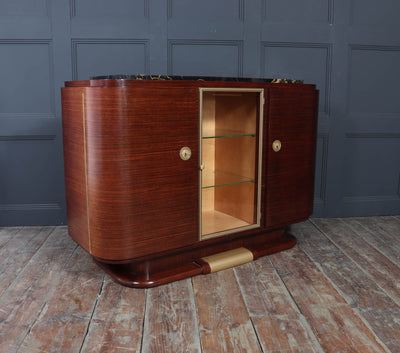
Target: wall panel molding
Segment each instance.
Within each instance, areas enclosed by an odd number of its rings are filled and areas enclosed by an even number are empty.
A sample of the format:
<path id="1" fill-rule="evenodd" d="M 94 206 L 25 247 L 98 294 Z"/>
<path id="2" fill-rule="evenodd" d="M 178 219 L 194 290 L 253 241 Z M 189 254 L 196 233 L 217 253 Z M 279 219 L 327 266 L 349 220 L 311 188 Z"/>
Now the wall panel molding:
<path id="1" fill-rule="evenodd" d="M 0 141 L 21 140 L 30 140 L 53 139 L 57 136 L 59 129 L 59 121 L 55 114 L 27 114 L 5 113 L 0 113 Z"/>
<path id="2" fill-rule="evenodd" d="M 362 44 L 350 43 L 348 47 L 352 50 L 359 50 L 378 51 L 400 51 L 400 46 L 398 45 L 384 45 L 366 44 Z"/>
<path id="3" fill-rule="evenodd" d="M 0 113 L 0 123 L 2 119 L 10 119 L 8 118 L 17 119 L 30 119 L 28 118 L 35 119 L 39 118 L 42 119 L 56 119 L 56 115 L 52 113 L 14 113 L 10 112 L 12 113 Z"/>
<path id="4" fill-rule="evenodd" d="M 387 139 L 400 138 L 400 133 L 392 132 L 347 132 L 345 135 L 346 138 L 361 139 Z"/>
<path id="5" fill-rule="evenodd" d="M 45 211 L 52 210 L 60 211 L 62 207 L 61 207 L 60 203 L 43 203 L 21 204 L 13 204 L 9 203 L 7 204 L 0 204 L 0 211 L 21 211 L 25 212 L 34 211 L 32 212 L 41 211 Z"/>
<path id="6" fill-rule="evenodd" d="M 366 203 L 364 202 L 373 203 L 381 202 L 394 201 L 399 202 L 400 200 L 400 195 L 399 193 L 395 195 L 386 195 L 366 196 L 346 196 L 342 198 L 343 202 L 348 203 Z"/>
<path id="7" fill-rule="evenodd" d="M 318 134 L 317 139 L 322 140 L 322 144 L 321 159 L 317 163 L 317 168 L 319 165 L 320 169 L 319 188 L 315 192 L 314 201 L 324 203 L 326 198 L 327 180 L 327 168 L 328 154 L 329 138 L 329 134 L 325 133 L 320 133 L 322 134 Z"/>
<path id="8" fill-rule="evenodd" d="M 0 135 L 0 141 L 26 141 L 45 140 L 54 140 L 56 139 L 56 135 L 10 135 L 4 136 Z"/>

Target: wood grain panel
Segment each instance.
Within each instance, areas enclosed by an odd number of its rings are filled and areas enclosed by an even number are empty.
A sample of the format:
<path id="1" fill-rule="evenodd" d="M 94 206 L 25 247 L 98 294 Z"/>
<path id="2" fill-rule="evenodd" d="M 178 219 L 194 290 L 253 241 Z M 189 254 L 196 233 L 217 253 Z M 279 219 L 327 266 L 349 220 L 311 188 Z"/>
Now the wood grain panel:
<path id="1" fill-rule="evenodd" d="M 198 120 L 198 93 L 192 89 L 153 89 L 88 88 L 86 93 L 87 109 L 87 148 L 90 225 L 92 244 L 92 254 L 98 258 L 120 260 L 127 259 L 190 244 L 198 239 L 198 167 L 199 163 Z M 179 153 L 182 146 L 190 146 L 193 156 L 187 161 L 180 160 Z"/>
<path id="2" fill-rule="evenodd" d="M 308 218 L 312 212 L 313 192 L 314 184 L 317 116 L 317 103 L 318 93 L 314 91 L 301 91 L 277 88 L 270 89 L 269 110 L 268 137 L 266 142 L 267 154 L 266 207 L 266 222 L 267 226 L 293 223 Z M 283 148 L 278 152 L 274 152 L 272 146 L 273 140 L 280 140 Z"/>
<path id="3" fill-rule="evenodd" d="M 67 88 L 63 88 L 61 93 L 62 95 L 63 134 L 64 156 L 64 166 L 68 228 L 69 235 L 87 251 L 91 253 L 90 236 L 88 218 L 87 177 L 86 144 L 86 137 L 84 117 L 85 103 L 84 96 L 85 88 L 77 88 L 73 89 Z"/>
<path id="4" fill-rule="evenodd" d="M 65 124 L 66 153 L 65 164 L 67 182 L 72 169 L 76 167 L 77 175 L 66 191 L 77 205 L 79 221 L 70 227 L 73 238 L 95 257 L 98 263 L 121 283 L 130 286 L 152 286 L 200 272 L 199 268 L 190 263 L 204 255 L 212 255 L 216 249 L 228 250 L 240 243 L 259 256 L 293 246 L 296 240 L 283 232 L 282 226 L 311 215 L 315 148 L 316 110 L 317 94 L 313 85 L 272 84 L 261 82 L 217 82 L 181 80 L 143 80 L 106 79 L 67 83 L 62 104 L 73 106 L 65 111 L 65 119 L 76 113 L 74 120 Z M 223 121 L 216 120 L 216 128 L 226 127 L 235 131 L 243 126 L 244 132 L 256 134 L 252 136 L 222 138 L 215 142 L 215 168 L 234 175 L 243 175 L 261 184 L 262 202 L 261 213 L 270 220 L 267 231 L 262 221 L 259 229 L 241 232 L 214 242 L 198 243 L 199 215 L 199 111 L 199 87 L 215 87 L 228 88 L 256 88 L 258 92 L 216 92 L 215 116 L 220 116 Z M 215 192 L 215 209 L 240 219 L 254 225 L 257 214 L 255 208 L 256 192 L 252 182 L 226 186 Z M 266 151 L 272 137 L 278 132 L 286 134 L 288 153 L 280 153 L 278 158 L 271 158 L 270 152 L 264 153 L 270 157 L 259 174 L 256 166 L 259 151 L 256 147 L 259 138 L 257 132 L 262 124 L 257 118 L 261 90 L 274 92 L 267 104 L 268 109 L 263 112 L 265 131 L 269 130 Z M 185 162 L 179 156 L 179 150 L 185 146 L 191 147 L 191 158 Z M 189 263 L 174 258 L 174 253 L 180 253 Z M 236 138 L 243 140 L 239 146 L 244 152 L 239 154 Z M 267 241 L 258 248 L 252 246 L 263 239 Z M 230 140 L 227 146 L 220 141 Z M 206 104 L 206 112 L 213 107 Z M 168 268 L 162 268 L 161 264 L 168 264 Z M 119 268 L 117 262 L 125 264 Z M 76 88 L 76 96 L 71 94 Z"/>

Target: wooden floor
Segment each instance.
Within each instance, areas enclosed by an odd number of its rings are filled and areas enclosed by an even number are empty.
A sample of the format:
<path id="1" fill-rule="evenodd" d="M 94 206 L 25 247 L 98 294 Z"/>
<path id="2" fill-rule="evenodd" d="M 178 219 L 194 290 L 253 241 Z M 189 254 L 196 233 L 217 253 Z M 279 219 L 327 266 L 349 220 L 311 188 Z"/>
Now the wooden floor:
<path id="1" fill-rule="evenodd" d="M 293 226 L 292 231 L 299 241 L 294 248 L 235 268 L 204 276 L 200 276 L 147 290 L 125 288 L 115 283 L 93 264 L 89 256 L 68 237 L 66 227 L 22 227 L 0 228 L 0 352 L 26 352 L 30 353 L 61 352 L 65 353 L 86 352 L 141 352 L 145 353 L 162 352 L 272 352 L 276 353 L 297 352 L 400 352 L 400 216 L 342 219 L 316 219 Z"/>

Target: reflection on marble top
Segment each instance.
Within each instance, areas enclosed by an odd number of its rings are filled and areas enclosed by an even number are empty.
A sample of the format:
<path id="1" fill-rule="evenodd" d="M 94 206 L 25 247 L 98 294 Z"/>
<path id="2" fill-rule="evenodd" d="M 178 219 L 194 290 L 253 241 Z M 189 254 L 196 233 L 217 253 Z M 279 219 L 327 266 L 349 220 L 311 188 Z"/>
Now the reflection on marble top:
<path id="1" fill-rule="evenodd" d="M 106 80 L 110 79 L 117 80 L 180 80 L 203 81 L 215 81 L 238 82 L 244 82 L 267 83 L 283 83 L 304 84 L 303 80 L 283 79 L 254 78 L 227 77 L 200 76 L 180 76 L 158 75 L 138 75 L 119 74 L 115 75 L 111 75 L 97 76 L 91 77 L 91 80 Z"/>

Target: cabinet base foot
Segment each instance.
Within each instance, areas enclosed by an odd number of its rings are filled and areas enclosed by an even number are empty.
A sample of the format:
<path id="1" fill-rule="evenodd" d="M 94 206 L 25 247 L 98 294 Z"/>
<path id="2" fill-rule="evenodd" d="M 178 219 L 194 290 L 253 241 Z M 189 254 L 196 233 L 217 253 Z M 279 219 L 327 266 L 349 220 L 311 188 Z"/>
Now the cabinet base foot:
<path id="1" fill-rule="evenodd" d="M 100 259 L 94 258 L 95 263 L 100 267 L 116 281 L 121 284 L 128 287 L 146 288 L 153 287 L 201 274 L 205 274 L 225 269 L 249 262 L 263 256 L 291 248 L 295 245 L 297 241 L 295 237 L 287 232 L 280 230 L 281 234 L 272 240 L 268 240 L 261 244 L 252 237 L 238 241 L 234 241 L 225 247 L 229 250 L 223 251 L 218 251 L 218 246 L 211 246 L 204 248 L 182 250 L 181 252 L 176 252 L 164 254 L 156 258 L 151 258 L 135 259 L 126 263 L 106 263 Z M 261 239 L 264 237 L 280 231 L 276 231 L 263 233 L 255 237 Z"/>

